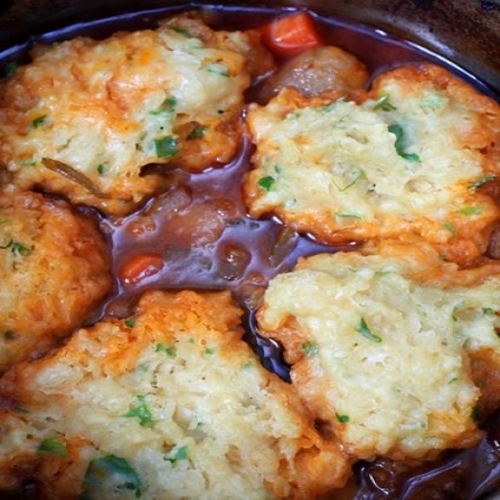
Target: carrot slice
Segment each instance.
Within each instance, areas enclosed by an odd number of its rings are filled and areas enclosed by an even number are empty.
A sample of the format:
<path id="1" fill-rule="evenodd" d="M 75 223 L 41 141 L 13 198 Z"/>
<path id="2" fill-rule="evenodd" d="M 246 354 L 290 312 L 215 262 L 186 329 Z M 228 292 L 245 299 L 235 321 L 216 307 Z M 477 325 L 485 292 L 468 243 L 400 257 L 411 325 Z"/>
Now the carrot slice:
<path id="1" fill-rule="evenodd" d="M 164 267 L 164 259 L 160 255 L 152 253 L 144 253 L 136 255 L 126 262 L 124 266 L 118 272 L 119 279 L 125 284 L 134 284 L 142 280 L 159 272 Z"/>
<path id="2" fill-rule="evenodd" d="M 283 57 L 290 57 L 298 54 L 308 49 L 319 46 L 323 44 L 315 28 L 313 20 L 307 12 L 301 11 L 299 12 L 276 18 L 271 22 L 265 25 L 261 29 L 261 34 L 263 42 L 276 56 Z"/>

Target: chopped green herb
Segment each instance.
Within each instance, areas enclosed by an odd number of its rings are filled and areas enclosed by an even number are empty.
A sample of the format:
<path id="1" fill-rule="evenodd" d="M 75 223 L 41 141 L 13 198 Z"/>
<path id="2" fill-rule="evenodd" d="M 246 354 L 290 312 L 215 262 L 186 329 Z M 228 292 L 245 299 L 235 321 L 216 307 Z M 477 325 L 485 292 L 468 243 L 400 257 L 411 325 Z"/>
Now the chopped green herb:
<path id="1" fill-rule="evenodd" d="M 208 127 L 201 125 L 195 127 L 187 137 L 187 140 L 192 140 L 204 137 L 205 134 Z"/>
<path id="2" fill-rule="evenodd" d="M 101 175 L 105 174 L 107 172 L 108 168 L 103 164 L 99 164 L 97 168 L 97 172 Z"/>
<path id="3" fill-rule="evenodd" d="M 137 319 L 135 318 L 131 318 L 125 321 L 125 326 L 128 328 L 132 328 L 136 323 Z"/>
<path id="4" fill-rule="evenodd" d="M 158 110 L 150 111 L 149 114 L 155 116 L 165 116 L 174 113 L 179 100 L 174 96 L 169 96 L 163 101 Z"/>
<path id="5" fill-rule="evenodd" d="M 175 348 L 171 347 L 168 346 L 162 343 L 160 343 L 156 345 L 155 352 L 162 352 L 166 354 L 166 355 L 170 357 L 174 357 L 176 352 Z"/>
<path id="6" fill-rule="evenodd" d="M 172 136 L 167 136 L 162 138 L 154 140 L 156 152 L 157 157 L 162 158 L 170 158 L 177 154 L 179 151 L 177 144 L 177 139 Z"/>
<path id="7" fill-rule="evenodd" d="M 453 235 L 451 236 L 456 236 L 456 232 L 452 224 L 448 221 L 446 223 L 445 221 L 444 227 Z"/>
<path id="8" fill-rule="evenodd" d="M 316 354 L 319 350 L 319 348 L 315 343 L 311 342 L 306 342 L 301 345 L 301 349 L 303 353 L 307 356 L 312 356 Z"/>
<path id="9" fill-rule="evenodd" d="M 129 418 L 132 417 L 137 417 L 139 420 L 139 424 L 144 427 L 152 427 L 153 423 L 152 415 L 149 409 L 145 403 L 145 397 L 138 394 L 137 398 L 140 404 L 136 407 L 121 416 Z"/>
<path id="10" fill-rule="evenodd" d="M 4 225 L 12 222 L 12 220 L 10 219 L 5 219 L 1 221 L 0 220 L 0 225 Z"/>
<path id="11" fill-rule="evenodd" d="M 403 128 L 398 124 L 393 124 L 388 126 L 388 131 L 396 136 L 395 147 L 398 155 L 408 161 L 413 162 L 421 162 L 420 158 L 417 154 L 413 153 L 405 153 L 406 144 L 407 140 Z"/>
<path id="12" fill-rule="evenodd" d="M 492 308 L 488 307 L 489 308 L 484 308 L 483 310 L 483 314 L 486 315 L 494 315 L 494 310 Z"/>
<path id="13" fill-rule="evenodd" d="M 180 460 L 187 460 L 188 458 L 187 449 L 187 445 L 185 445 L 175 450 L 175 453 L 171 453 L 163 458 L 163 459 L 172 463 L 175 463 Z"/>
<path id="14" fill-rule="evenodd" d="M 68 456 L 68 452 L 65 443 L 60 442 L 57 437 L 48 437 L 43 440 L 38 447 L 37 451 L 41 452 L 45 452 L 52 453 L 62 458 L 66 458 Z"/>
<path id="15" fill-rule="evenodd" d="M 337 420 L 342 423 L 347 423 L 350 419 L 351 418 L 347 415 L 341 415 L 337 413 L 336 416 Z"/>
<path id="16" fill-rule="evenodd" d="M 211 355 L 215 353 L 216 352 L 215 349 L 209 348 L 205 348 L 204 353 L 207 355 Z"/>
<path id="17" fill-rule="evenodd" d="M 483 207 L 479 206 L 468 206 L 470 207 L 465 207 L 459 210 L 460 213 L 468 216 L 473 215 L 480 215 L 483 211 Z"/>
<path id="18" fill-rule="evenodd" d="M 37 165 L 37 161 L 33 159 L 23 159 L 18 161 L 19 165 L 25 166 L 29 166 L 34 167 Z"/>
<path id="19" fill-rule="evenodd" d="M 488 176 L 480 178 L 473 182 L 468 185 L 468 189 L 474 189 L 482 186 L 498 178 L 497 177 L 496 175 L 490 175 L 492 176 Z"/>
<path id="20" fill-rule="evenodd" d="M 4 246 L 0 246 L 0 249 L 6 249 L 10 248 L 12 252 L 13 253 L 17 255 L 28 255 L 33 251 L 21 243 L 10 240 L 8 244 Z"/>
<path id="21" fill-rule="evenodd" d="M 364 171 L 360 168 L 359 171 L 353 180 L 347 184 L 343 187 L 339 186 L 333 180 L 334 184 L 340 192 L 344 192 L 345 191 L 354 185 L 359 180 L 365 175 Z"/>
<path id="22" fill-rule="evenodd" d="M 275 179 L 271 176 L 266 176 L 261 178 L 260 178 L 257 183 L 261 188 L 268 192 L 271 190 L 275 182 Z"/>
<path id="23" fill-rule="evenodd" d="M 195 343 L 195 339 L 192 337 L 191 336 L 188 340 L 188 342 L 193 344 Z"/>
<path id="24" fill-rule="evenodd" d="M 356 331 L 357 331 L 363 335 L 364 337 L 377 343 L 382 342 L 382 338 L 379 336 L 372 333 L 367 324 L 364 318 L 361 318 L 359 325 L 356 327 Z"/>
<path id="25" fill-rule="evenodd" d="M 46 122 L 47 118 L 48 118 L 47 115 L 43 115 L 41 116 L 36 118 L 32 121 L 32 125 L 35 129 Z"/>
<path id="26" fill-rule="evenodd" d="M 186 29 L 174 27 L 172 27 L 168 29 L 170 29 L 175 32 L 186 36 L 190 36 L 190 32 Z"/>
<path id="27" fill-rule="evenodd" d="M 136 498 L 142 497 L 142 483 L 137 473 L 125 459 L 111 454 L 90 461 L 85 474 L 83 482 L 85 486 L 94 489 L 100 489 L 107 486 L 114 486 L 118 490 L 125 489 L 134 491 Z"/>
<path id="28" fill-rule="evenodd" d="M 380 98 L 374 103 L 374 105 L 373 109 L 381 109 L 384 111 L 392 111 L 397 109 L 396 107 L 392 105 L 389 101 L 389 94 L 382 94 Z"/>
<path id="29" fill-rule="evenodd" d="M 363 218 L 355 214 L 348 213 L 336 212 L 335 215 L 336 217 L 343 218 L 351 218 L 360 219 Z"/>
<path id="30" fill-rule="evenodd" d="M 15 338 L 15 335 L 13 331 L 9 330 L 2 332 L 2 335 L 5 340 L 11 340 Z"/>
<path id="31" fill-rule="evenodd" d="M 226 66 L 222 64 L 214 63 L 206 66 L 206 70 L 211 73 L 217 74 L 221 76 L 227 77 L 231 77 L 228 69 L 227 66 Z"/>

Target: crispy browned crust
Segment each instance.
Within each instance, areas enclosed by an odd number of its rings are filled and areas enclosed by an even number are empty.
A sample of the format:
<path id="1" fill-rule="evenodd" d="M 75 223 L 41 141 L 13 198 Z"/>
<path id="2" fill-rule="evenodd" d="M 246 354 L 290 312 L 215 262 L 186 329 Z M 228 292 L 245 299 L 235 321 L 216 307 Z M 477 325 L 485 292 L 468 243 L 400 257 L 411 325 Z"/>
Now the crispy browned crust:
<path id="1" fill-rule="evenodd" d="M 172 401 L 168 386 L 190 379 L 193 359 L 203 360 L 207 355 L 219 378 L 223 372 L 227 377 L 221 380 L 220 393 L 205 392 L 204 376 L 196 382 L 198 396 L 193 395 L 186 386 L 189 404 L 185 414 L 196 416 L 196 406 L 191 406 L 198 397 L 200 406 L 209 407 L 226 398 L 230 406 L 223 410 L 224 415 L 212 414 L 204 431 L 211 436 L 211 426 L 220 427 L 237 425 L 244 429 L 254 417 L 238 406 L 234 415 L 231 409 L 235 404 L 227 388 L 239 381 L 230 374 L 241 372 L 249 364 L 253 366 L 246 385 L 239 388 L 242 400 L 270 419 L 276 419 L 276 415 L 268 415 L 265 401 L 274 399 L 289 422 L 275 421 L 272 434 L 266 438 L 255 428 L 255 440 L 262 440 L 266 459 L 260 464 L 260 450 L 242 451 L 239 435 L 235 435 L 226 457 L 237 471 L 240 467 L 252 469 L 263 476 L 263 485 L 273 498 L 312 499 L 344 485 L 350 474 L 351 461 L 340 449 L 334 438 L 326 439 L 320 436 L 311 417 L 300 404 L 294 389 L 260 366 L 257 358 L 246 343 L 242 341 L 241 310 L 231 299 L 229 292 L 218 292 L 201 294 L 187 291 L 176 293 L 153 291 L 142 296 L 131 322 L 111 318 L 75 334 L 64 347 L 41 359 L 15 365 L 0 381 L 0 398 L 8 409 L 0 414 L 0 429 L 3 435 L 0 448 L 0 489 L 11 490 L 21 487 L 23 481 L 34 481 L 39 487 L 42 498 L 75 498 L 83 489 L 82 480 L 90 457 L 109 453 L 110 441 L 89 428 L 87 434 L 80 421 L 80 411 L 104 415 L 110 403 L 104 395 L 91 394 L 91 388 L 117 383 L 121 392 L 135 374 L 168 357 L 166 353 L 155 354 L 155 346 L 177 346 L 176 356 L 188 356 L 171 367 L 171 379 L 158 368 L 147 393 L 148 402 L 161 393 L 166 400 L 152 407 L 153 416 Z M 24 439 L 31 429 L 37 442 L 46 434 L 55 435 L 67 448 L 67 457 L 60 457 L 23 448 L 30 443 Z M 157 443 L 171 439 L 163 430 L 163 424 L 151 427 Z M 180 399 L 174 423 L 164 425 L 178 425 L 184 412 Z M 120 438 L 123 442 L 123 454 L 131 452 L 126 432 Z M 10 445 L 16 432 L 23 436 L 23 445 Z M 162 492 L 162 483 L 143 486 Z M 68 376 L 55 380 L 52 375 L 60 371 Z M 132 443 L 141 441 L 141 433 L 130 437 Z M 113 421 L 124 421 L 123 412 L 118 412 Z M 274 462 L 269 463 L 269 452 L 276 449 Z M 124 455 L 130 463 L 134 463 L 135 453 Z M 228 443 L 220 442 L 222 457 Z M 141 389 L 131 387 L 131 398 Z M 196 432 L 188 425 L 187 435 Z M 205 464 L 207 471 L 216 464 Z M 111 440 L 116 455 L 116 440 Z M 102 420 L 102 425 L 108 425 L 109 420 Z M 254 431 L 247 429 L 245 433 L 252 435 Z M 162 478 L 168 484 L 168 475 Z M 207 385 L 207 392 L 214 386 Z"/>
<path id="2" fill-rule="evenodd" d="M 0 367 L 2 371 L 13 363 L 38 355 L 83 324 L 105 296 L 112 291 L 109 249 L 104 237 L 100 234 L 95 220 L 75 211 L 65 201 L 45 198 L 38 193 L 5 193 L 0 194 L 0 280 L 2 284 L 0 307 Z"/>

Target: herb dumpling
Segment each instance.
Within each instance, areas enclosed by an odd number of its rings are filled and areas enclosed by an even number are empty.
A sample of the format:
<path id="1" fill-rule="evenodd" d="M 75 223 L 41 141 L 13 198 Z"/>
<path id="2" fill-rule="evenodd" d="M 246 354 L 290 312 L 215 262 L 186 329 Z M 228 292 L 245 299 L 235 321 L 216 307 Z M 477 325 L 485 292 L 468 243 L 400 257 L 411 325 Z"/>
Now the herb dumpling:
<path id="1" fill-rule="evenodd" d="M 0 373 L 15 362 L 39 355 L 86 322 L 104 297 L 112 291 L 113 281 L 111 276 L 109 250 L 104 238 L 98 229 L 96 220 L 77 212 L 62 200 L 48 199 L 37 193 L 4 191 L 0 195 Z"/>
<path id="2" fill-rule="evenodd" d="M 468 265 L 486 250 L 493 222 L 498 219 L 499 209 L 494 200 L 482 190 L 500 174 L 499 134 L 500 130 L 500 105 L 442 68 L 428 64 L 404 66 L 384 73 L 375 78 L 371 89 L 355 102 L 338 95 L 338 99 L 305 98 L 292 89 L 284 89 L 265 106 L 251 105 L 246 118 L 256 150 L 253 160 L 254 168 L 245 182 L 245 198 L 251 214 L 257 217 L 271 212 L 300 231 L 311 234 L 321 241 L 332 244 L 370 239 L 401 237 L 419 235 L 433 244 L 449 260 Z"/>
<path id="3" fill-rule="evenodd" d="M 141 168 L 149 164 L 168 164 L 195 171 L 226 163 L 232 159 L 239 142 L 239 120 L 243 105 L 243 93 L 258 72 L 267 71 L 272 63 L 271 56 L 262 48 L 257 32 L 219 31 L 211 29 L 196 12 L 191 12 L 160 22 L 159 28 L 117 33 L 103 40 L 81 37 L 33 50 L 33 62 L 17 69 L 14 75 L 0 85 L 0 167 L 8 171 L 14 183 L 24 190 L 36 185 L 47 191 L 67 196 L 72 202 L 88 204 L 111 214 L 126 214 L 161 187 L 161 176 L 151 173 L 141 176 Z"/>
<path id="4" fill-rule="evenodd" d="M 149 291 L 141 299 L 134 315 L 126 319 L 107 319 L 90 328 L 78 331 L 64 347 L 48 357 L 14 367 L 0 381 L 0 397 L 13 405 L 0 416 L 0 490 L 18 489 L 27 480 L 39 485 L 41 498 L 76 498 L 80 493 L 91 498 L 198 499 L 224 499 L 315 498 L 331 488 L 342 486 L 350 473 L 350 462 L 335 442 L 322 439 L 290 386 L 263 368 L 249 346 L 242 341 L 241 310 L 232 300 L 229 292 L 198 293 L 186 291 L 176 293 Z"/>
<path id="5" fill-rule="evenodd" d="M 455 264 L 444 265 L 437 255 L 414 246 L 386 241 L 374 254 L 364 255 L 359 252 L 322 254 L 301 260 L 292 272 L 279 275 L 271 281 L 257 316 L 260 333 L 283 343 L 286 359 L 291 365 L 291 377 L 304 402 L 319 419 L 330 425 L 346 451 L 361 459 L 385 456 L 394 459 L 426 459 L 447 448 L 465 448 L 475 445 L 481 436 L 478 421 L 497 401 L 500 343 L 497 333 L 500 323 L 500 277 L 497 263 L 480 270 L 458 271 Z M 482 371 L 471 371 L 471 365 L 482 363 Z"/>

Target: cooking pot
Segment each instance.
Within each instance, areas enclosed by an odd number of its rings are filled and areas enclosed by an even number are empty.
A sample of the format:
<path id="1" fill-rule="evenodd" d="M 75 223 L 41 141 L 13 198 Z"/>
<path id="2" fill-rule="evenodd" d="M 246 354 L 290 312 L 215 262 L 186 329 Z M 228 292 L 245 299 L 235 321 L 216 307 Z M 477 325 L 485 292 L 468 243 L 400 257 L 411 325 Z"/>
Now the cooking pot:
<path id="1" fill-rule="evenodd" d="M 244 5 L 250 7 L 306 7 L 320 14 L 363 24 L 409 41 L 444 58 L 460 67 L 483 84 L 483 89 L 500 100 L 500 0 L 312 0 L 223 0 L 191 3 L 169 0 L 2 0 L 0 7 L 0 60 L 16 59 L 23 48 L 37 40 L 40 36 L 67 26 L 84 25 L 98 19 L 140 10 L 157 9 L 180 4 L 184 7 L 206 4 L 228 5 Z M 489 437 L 477 449 L 452 458 L 433 471 L 421 471 L 429 478 L 435 477 L 445 489 L 447 471 L 453 469 L 455 461 L 461 461 L 463 468 L 471 471 L 473 485 L 468 489 L 478 495 L 495 494 L 494 487 L 500 484 L 500 466 L 498 458 L 500 437 L 500 417 L 496 416 L 489 425 Z M 373 490 L 368 483 L 376 481 L 377 471 L 384 471 L 384 463 L 379 463 L 367 469 L 362 478 L 366 491 Z M 403 488 L 409 494 L 403 498 L 417 498 L 411 494 L 412 484 L 410 479 Z M 365 499 L 388 497 L 381 491 L 379 496 L 366 494 Z M 478 466 L 479 461 L 490 466 Z"/>
<path id="2" fill-rule="evenodd" d="M 416 43 L 454 62 L 481 80 L 495 92 L 500 94 L 500 0 L 337 0 L 333 1 L 311 0 L 248 0 L 244 2 L 236 0 L 222 0 L 214 3 L 227 5 L 307 7 L 321 14 L 339 17 L 373 26 Z M 173 0 L 151 0 L 147 1 L 127 0 L 2 0 L 0 7 L 0 50 L 22 42 L 29 37 L 75 22 L 83 22 L 109 15 L 140 9 L 164 7 L 171 4 L 187 3 Z"/>

